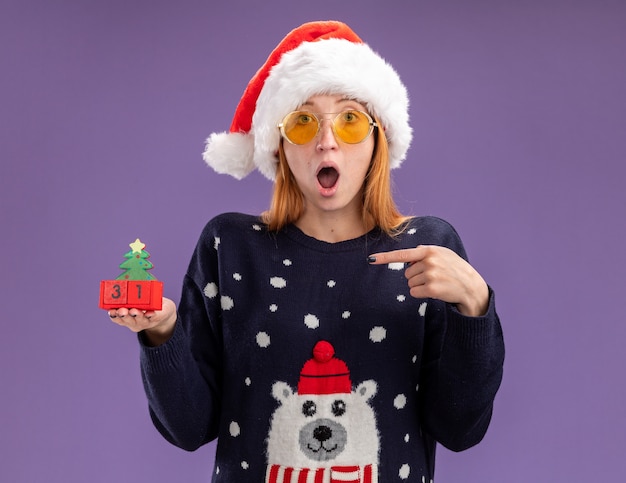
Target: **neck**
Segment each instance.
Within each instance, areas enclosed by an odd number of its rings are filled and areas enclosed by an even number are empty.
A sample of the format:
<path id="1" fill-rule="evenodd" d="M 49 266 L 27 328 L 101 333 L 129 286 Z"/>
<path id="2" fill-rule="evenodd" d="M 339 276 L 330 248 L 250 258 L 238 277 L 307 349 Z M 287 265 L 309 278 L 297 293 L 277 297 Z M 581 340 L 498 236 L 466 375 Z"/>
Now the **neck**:
<path id="1" fill-rule="evenodd" d="M 305 212 L 294 224 L 304 233 L 309 236 L 325 242 L 334 243 L 358 238 L 371 230 L 374 224 L 370 220 L 364 221 L 360 215 L 356 216 L 339 216 L 335 213 L 321 213 L 313 214 Z"/>

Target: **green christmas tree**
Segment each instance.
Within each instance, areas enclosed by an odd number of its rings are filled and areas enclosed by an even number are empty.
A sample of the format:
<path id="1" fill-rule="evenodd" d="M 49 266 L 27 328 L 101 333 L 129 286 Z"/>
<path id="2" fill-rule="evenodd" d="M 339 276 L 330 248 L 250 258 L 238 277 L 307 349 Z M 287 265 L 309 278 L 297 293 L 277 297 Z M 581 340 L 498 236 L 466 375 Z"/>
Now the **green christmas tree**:
<path id="1" fill-rule="evenodd" d="M 156 280 L 156 277 L 149 273 L 147 271 L 153 268 L 153 264 L 147 259 L 151 256 L 145 249 L 146 245 L 137 238 L 133 243 L 129 244 L 131 251 L 127 252 L 124 256 L 127 260 L 118 266 L 125 271 L 121 275 L 116 278 L 116 280 Z"/>

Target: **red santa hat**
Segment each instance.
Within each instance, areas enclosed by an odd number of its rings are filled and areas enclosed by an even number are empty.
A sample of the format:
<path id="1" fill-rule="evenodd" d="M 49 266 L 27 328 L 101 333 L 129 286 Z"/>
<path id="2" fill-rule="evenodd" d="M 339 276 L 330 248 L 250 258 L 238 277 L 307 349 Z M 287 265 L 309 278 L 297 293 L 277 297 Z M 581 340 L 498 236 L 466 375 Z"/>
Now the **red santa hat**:
<path id="1" fill-rule="evenodd" d="M 337 21 L 322 21 L 307 23 L 291 31 L 272 52 L 264 64 L 251 79 L 238 105 L 229 132 L 212 133 L 207 140 L 203 158 L 215 171 L 242 179 L 256 168 L 269 179 L 274 180 L 278 161 L 277 153 L 280 141 L 278 125 L 286 114 L 296 109 L 315 94 L 342 94 L 363 103 L 371 114 L 380 120 L 389 144 L 390 168 L 398 167 L 405 158 L 412 138 L 412 131 L 408 121 L 409 100 L 405 87 L 395 70 L 365 43 L 345 24 Z"/>
<path id="2" fill-rule="evenodd" d="M 351 382 L 348 368 L 344 361 L 334 357 L 335 352 L 333 347 L 328 341 L 322 341 L 317 342 L 313 350 L 313 358 L 307 361 L 304 365 L 301 371 L 297 391 L 299 395 L 306 394 L 313 395 L 351 393 Z"/>

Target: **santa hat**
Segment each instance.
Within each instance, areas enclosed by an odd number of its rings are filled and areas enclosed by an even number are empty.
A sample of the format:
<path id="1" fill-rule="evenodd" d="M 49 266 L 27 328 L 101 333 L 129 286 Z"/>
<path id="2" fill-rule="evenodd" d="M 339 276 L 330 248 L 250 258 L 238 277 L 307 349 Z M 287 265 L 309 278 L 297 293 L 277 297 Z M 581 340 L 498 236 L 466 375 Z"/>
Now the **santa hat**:
<path id="1" fill-rule="evenodd" d="M 306 394 L 313 395 L 351 393 L 351 383 L 349 371 L 345 362 L 334 357 L 335 352 L 333 347 L 328 341 L 322 341 L 317 342 L 313 350 L 313 358 L 307 361 L 301 370 L 297 393 L 301 395 Z"/>
<path id="2" fill-rule="evenodd" d="M 250 81 L 238 105 L 229 132 L 212 133 L 207 140 L 203 158 L 215 171 L 242 179 L 256 168 L 269 179 L 274 180 L 278 161 L 277 155 L 280 139 L 278 125 L 286 114 L 296 109 L 312 96 L 320 94 L 342 94 L 363 103 L 369 112 L 380 120 L 389 144 L 390 168 L 396 168 L 404 160 L 412 138 L 412 130 L 408 122 L 408 98 L 406 89 L 395 70 L 365 43 L 345 24 L 337 21 L 309 22 L 291 31 L 279 44 Z"/>

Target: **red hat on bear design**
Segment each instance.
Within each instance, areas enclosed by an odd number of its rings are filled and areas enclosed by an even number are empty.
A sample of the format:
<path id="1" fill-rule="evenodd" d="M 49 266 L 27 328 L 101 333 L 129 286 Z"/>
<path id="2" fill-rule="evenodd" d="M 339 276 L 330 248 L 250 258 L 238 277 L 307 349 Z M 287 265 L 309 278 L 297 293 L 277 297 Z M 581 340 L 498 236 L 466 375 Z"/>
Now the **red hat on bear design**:
<path id="1" fill-rule="evenodd" d="M 307 361 L 302 368 L 298 385 L 298 394 L 302 395 L 305 394 L 317 395 L 347 393 L 351 393 L 351 382 L 348 368 L 344 361 L 334 357 L 335 352 L 333 346 L 328 342 L 323 340 L 317 342 L 313 350 L 313 358 Z"/>

